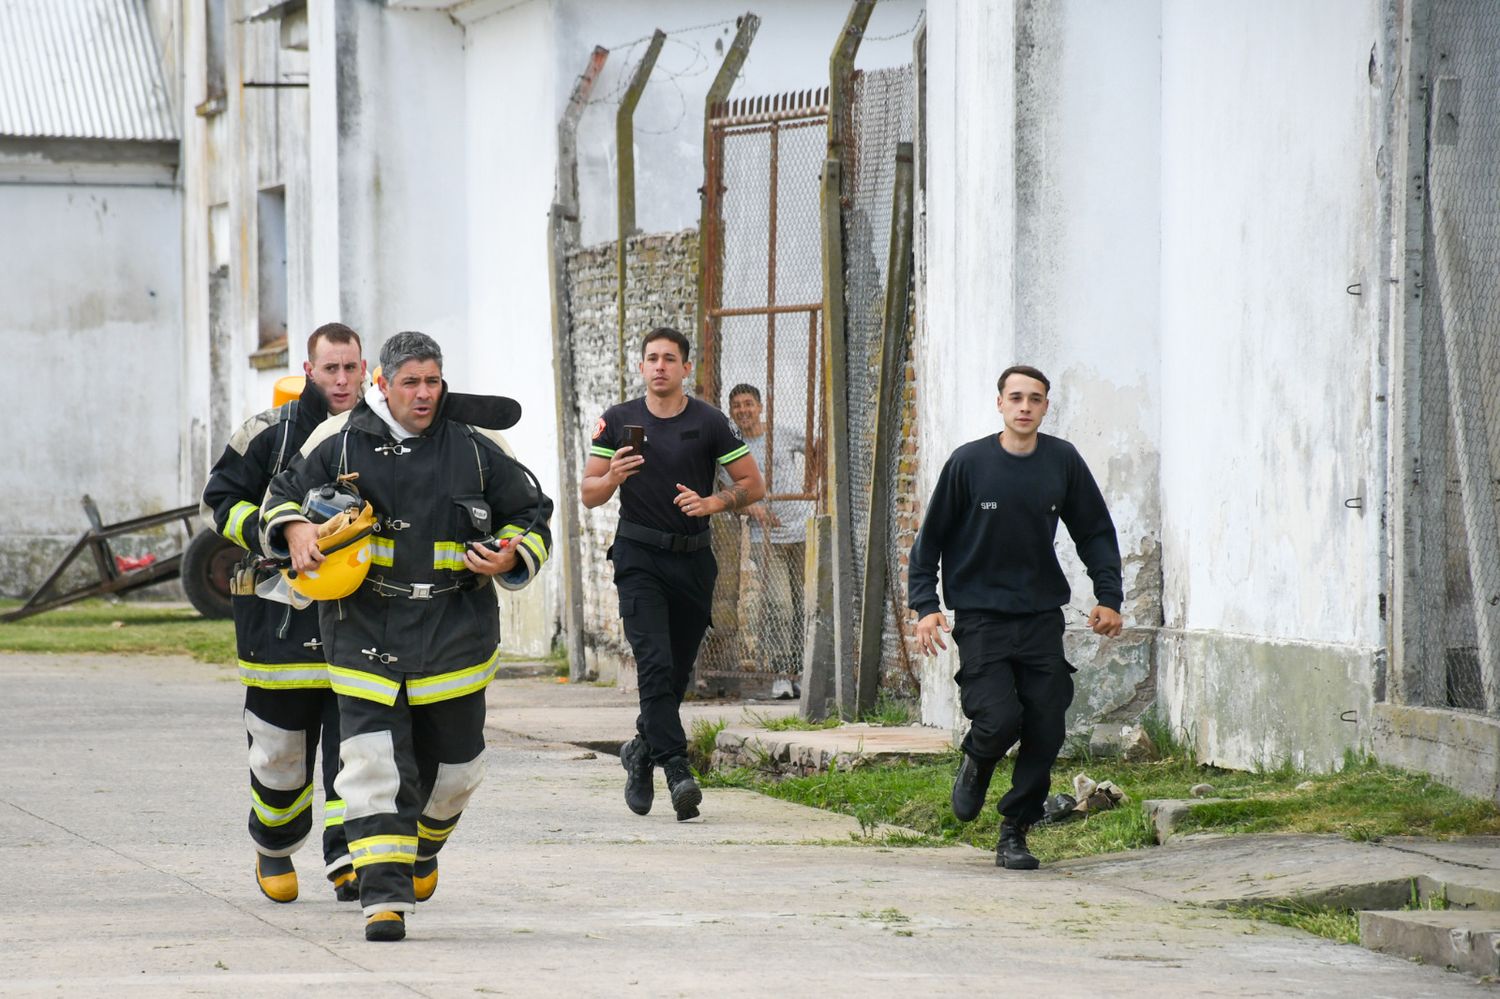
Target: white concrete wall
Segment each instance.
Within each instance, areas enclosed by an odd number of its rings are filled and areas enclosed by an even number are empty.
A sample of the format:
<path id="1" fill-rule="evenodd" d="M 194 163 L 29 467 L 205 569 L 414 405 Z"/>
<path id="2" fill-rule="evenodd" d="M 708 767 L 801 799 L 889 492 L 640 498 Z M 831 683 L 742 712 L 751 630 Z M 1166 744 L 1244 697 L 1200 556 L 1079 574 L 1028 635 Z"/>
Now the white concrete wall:
<path id="1" fill-rule="evenodd" d="M 1375 646 L 1383 643 L 1377 603 L 1381 584 L 1378 504 L 1383 476 L 1370 413 L 1382 337 L 1375 307 L 1379 277 L 1371 271 L 1377 209 L 1372 103 L 1382 100 L 1368 73 L 1372 47 L 1381 29 L 1377 5 L 1364 0 L 1309 5 L 1287 0 L 1272 5 L 1167 3 L 1163 13 L 1162 120 L 1162 424 L 1167 626 L 1262 637 Z M 1344 507 L 1350 497 L 1364 497 L 1364 513 Z M 1351 297 L 1344 288 L 1362 281 L 1367 295 Z"/>
<path id="2" fill-rule="evenodd" d="M 551 8 L 544 4 L 525 4 L 468 25 L 465 46 L 467 201 L 467 335 L 470 364 L 463 379 L 468 390 L 508 395 L 523 403 L 523 419 L 507 436 L 521 461 L 531 468 L 555 502 L 560 499 L 556 410 L 554 397 L 551 304 L 547 251 L 547 211 L 553 196 L 556 153 L 555 74 Z M 548 653 L 561 607 L 562 577 L 560 561 L 543 573 L 538 583 L 507 600 L 505 632 L 516 640 L 517 650 L 539 655 Z"/>
<path id="3" fill-rule="evenodd" d="M 1313 767 L 1336 766 L 1344 748 L 1359 744 L 1364 728 L 1337 721 L 1343 710 L 1367 720 L 1385 638 L 1379 603 L 1386 570 L 1382 560 L 1383 425 L 1377 421 L 1383 327 L 1378 304 L 1386 282 L 1377 160 L 1385 100 L 1374 57 L 1386 30 L 1377 4 L 1362 0 L 1310 5 L 1287 2 L 1216 7 L 1170 1 L 1163 7 L 1162 122 L 1162 490 L 1166 626 L 1159 687 L 1170 720 L 1193 738 L 1203 759 L 1240 766 L 1289 758 Z M 1358 282 L 1365 295 L 1345 293 Z"/>
<path id="4" fill-rule="evenodd" d="M 340 318 L 361 333 L 373 369 L 381 342 L 398 331 L 417 330 L 433 336 L 445 350 L 445 370 L 453 387 L 467 389 L 474 359 L 466 322 L 469 278 L 464 29 L 441 11 L 387 9 L 374 3 L 342 3 L 337 7 L 339 169 L 336 194 L 339 207 Z"/>
<path id="5" fill-rule="evenodd" d="M 43 539 L 69 544 L 88 526 L 78 499 L 91 493 L 108 522 L 176 507 L 189 500 L 179 474 L 179 426 L 177 403 L 182 386 L 181 251 L 178 192 L 169 188 L 90 185 L 0 184 L 0 214 L 8 231 L 25 237 L 0 240 L 0 340 L 13 369 L 9 393 L 17 429 L 0 476 L 0 567 L 0 594 L 19 595 L 37 585 L 52 565 L 35 565 L 34 558 L 59 557 L 59 549 L 36 544 Z"/>

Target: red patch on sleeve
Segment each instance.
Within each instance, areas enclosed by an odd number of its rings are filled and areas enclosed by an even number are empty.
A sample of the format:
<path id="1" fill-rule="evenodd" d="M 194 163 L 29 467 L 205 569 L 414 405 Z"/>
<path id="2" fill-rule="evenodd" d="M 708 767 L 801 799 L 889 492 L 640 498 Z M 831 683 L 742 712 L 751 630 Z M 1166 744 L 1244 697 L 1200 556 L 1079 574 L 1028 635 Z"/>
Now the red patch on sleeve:
<path id="1" fill-rule="evenodd" d="M 592 436 L 592 439 L 597 440 L 602 436 L 606 428 L 605 420 L 601 417 L 598 421 L 596 428 Z"/>

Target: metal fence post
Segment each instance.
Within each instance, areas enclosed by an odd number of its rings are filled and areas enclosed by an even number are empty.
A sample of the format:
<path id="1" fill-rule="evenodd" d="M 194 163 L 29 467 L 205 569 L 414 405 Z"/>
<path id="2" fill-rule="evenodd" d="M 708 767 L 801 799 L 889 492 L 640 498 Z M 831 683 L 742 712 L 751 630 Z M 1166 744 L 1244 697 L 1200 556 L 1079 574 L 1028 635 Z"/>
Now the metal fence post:
<path id="1" fill-rule="evenodd" d="M 827 409 L 826 477 L 831 521 L 831 591 L 828 595 L 832 610 L 834 687 L 840 715 L 854 718 L 856 706 L 854 662 L 853 577 L 853 542 L 850 503 L 847 379 L 847 343 L 843 239 L 843 161 L 850 96 L 850 79 L 859 44 L 875 6 L 874 0 L 855 0 L 830 59 L 828 149 L 821 194 L 824 310 L 825 402 Z"/>
<path id="2" fill-rule="evenodd" d="M 634 151 L 633 146 L 633 115 L 667 36 L 662 30 L 656 28 L 641 62 L 637 65 L 630 84 L 621 101 L 616 117 L 617 170 L 617 280 L 618 362 L 620 366 L 619 401 L 625 401 L 627 388 L 627 294 L 628 240 L 636 231 Z"/>
<path id="3" fill-rule="evenodd" d="M 876 396 L 876 419 L 868 497 L 869 525 L 864 565 L 856 684 L 858 709 L 863 712 L 875 707 L 879 687 L 888 575 L 896 568 L 890 565 L 883 539 L 888 531 L 890 495 L 894 486 L 890 472 L 889 452 L 900 435 L 903 379 L 903 350 L 909 314 L 913 224 L 913 144 L 902 142 L 897 147 L 879 374 Z"/>
<path id="4" fill-rule="evenodd" d="M 577 124 L 587 99 L 608 55 L 607 49 L 596 47 L 578 81 L 557 127 L 558 158 L 554 200 L 549 213 L 548 256 L 554 362 L 555 416 L 558 434 L 559 479 L 562 493 L 556 504 L 560 529 L 554 537 L 554 546 L 561 549 L 564 593 L 563 621 L 570 680 L 582 681 L 587 672 L 584 644 L 584 593 L 581 566 L 578 478 L 581 465 L 573 411 L 575 372 L 572 344 L 572 317 L 567 278 L 567 257 L 578 241 Z"/>
<path id="5" fill-rule="evenodd" d="M 1432 706 L 1442 702 L 1445 670 L 1440 608 L 1436 614 L 1426 590 L 1443 579 L 1442 507 L 1445 489 L 1446 445 L 1434 446 L 1446 436 L 1446 402 L 1433 399 L 1424 377 L 1424 345 L 1428 338 L 1423 314 L 1432 308 L 1424 291 L 1427 214 L 1427 194 L 1428 4 L 1419 0 L 1406 6 L 1402 107 L 1405 141 L 1396 149 L 1400 165 L 1396 172 L 1404 181 L 1400 237 L 1403 254 L 1399 293 L 1397 341 L 1390 353 L 1392 367 L 1390 398 L 1395 400 L 1390 462 L 1392 529 L 1391 603 L 1387 697 L 1396 704 Z"/>
<path id="6" fill-rule="evenodd" d="M 698 296 L 695 328 L 698 339 L 697 394 L 717 396 L 718 357 L 708 302 L 717 300 L 717 284 L 721 279 L 722 216 L 721 211 L 722 181 L 722 161 L 711 123 L 716 107 L 725 101 L 738 76 L 761 22 L 757 15 L 747 11 L 739 20 L 736 34 L 705 97 L 704 108 L 703 143 L 704 188 L 700 192 L 700 203 Z"/>

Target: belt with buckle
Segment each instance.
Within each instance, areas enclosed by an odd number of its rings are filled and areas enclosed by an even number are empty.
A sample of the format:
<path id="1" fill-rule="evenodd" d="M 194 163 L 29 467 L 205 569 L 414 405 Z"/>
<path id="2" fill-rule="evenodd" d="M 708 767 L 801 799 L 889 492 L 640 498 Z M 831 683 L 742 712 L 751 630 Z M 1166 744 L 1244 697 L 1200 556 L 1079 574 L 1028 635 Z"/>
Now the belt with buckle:
<path id="1" fill-rule="evenodd" d="M 471 580 L 463 580 L 443 587 L 431 582 L 404 582 L 388 580 L 383 577 L 370 577 L 365 580 L 365 585 L 370 587 L 381 596 L 391 598 L 404 598 L 412 600 L 429 600 L 437 596 L 476 588 L 478 576 Z"/>
<path id="2" fill-rule="evenodd" d="M 660 531 L 621 519 L 618 524 L 617 536 L 639 542 L 672 552 L 694 552 L 711 546 L 711 532 L 707 530 L 691 535 L 683 535 Z"/>

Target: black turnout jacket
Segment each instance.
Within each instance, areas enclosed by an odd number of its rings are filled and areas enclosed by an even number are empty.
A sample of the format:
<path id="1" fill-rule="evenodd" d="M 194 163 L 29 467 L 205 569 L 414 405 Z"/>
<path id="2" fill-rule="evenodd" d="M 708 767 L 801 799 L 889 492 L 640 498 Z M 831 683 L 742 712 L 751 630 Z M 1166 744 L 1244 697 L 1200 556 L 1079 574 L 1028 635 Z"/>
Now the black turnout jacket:
<path id="1" fill-rule="evenodd" d="M 410 704 L 434 703 L 481 689 L 494 674 L 500 638 L 496 587 L 464 567 L 463 554 L 469 543 L 489 537 L 516 541 L 517 567 L 494 581 L 511 591 L 526 586 L 549 557 L 551 500 L 530 480 L 498 434 L 451 419 L 446 383 L 437 413 L 426 433 L 397 441 L 379 415 L 363 401 L 344 417 L 328 421 L 305 443 L 298 457 L 272 483 L 262 508 L 263 528 L 281 548 L 285 524 L 303 519 L 299 507 L 307 491 L 347 473 L 359 474 L 352 483 L 375 510 L 379 527 L 372 539 L 370 571 L 363 585 L 346 599 L 318 603 L 331 684 L 338 693 L 393 704 L 404 682 Z"/>
<path id="2" fill-rule="evenodd" d="M 260 507 L 273 477 L 289 464 L 312 433 L 329 415 L 326 400 L 309 380 L 300 398 L 254 415 L 236 430 L 208 477 L 202 497 L 202 511 L 217 532 L 255 557 L 267 554 L 262 546 Z M 231 596 L 241 682 L 270 689 L 327 687 L 317 612 L 312 606 L 302 611 L 249 594 Z M 313 671 L 306 667 L 313 662 L 320 666 Z"/>

